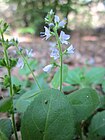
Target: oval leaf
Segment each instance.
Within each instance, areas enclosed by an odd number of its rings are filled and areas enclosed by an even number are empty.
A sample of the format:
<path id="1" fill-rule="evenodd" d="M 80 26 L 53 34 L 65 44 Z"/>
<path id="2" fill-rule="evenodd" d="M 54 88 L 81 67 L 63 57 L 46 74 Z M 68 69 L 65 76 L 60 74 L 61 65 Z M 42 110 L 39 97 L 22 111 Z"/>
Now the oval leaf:
<path id="1" fill-rule="evenodd" d="M 70 105 L 68 100 L 66 96 L 58 90 L 52 89 L 48 89 L 50 90 L 45 90 L 41 92 L 36 96 L 34 100 L 30 105 L 24 114 L 22 121 L 21 131 L 22 135 L 22 140 L 27 140 L 25 139 L 32 140 L 36 139 L 39 140 L 68 140 L 73 139 L 74 129 L 74 123 L 71 105 Z"/>
<path id="2" fill-rule="evenodd" d="M 91 124 L 89 128 L 89 135 L 96 135 L 101 136 L 105 136 L 105 111 L 103 111 L 98 113 L 93 117 L 93 118 L 91 122 Z"/>
<path id="3" fill-rule="evenodd" d="M 10 97 L 2 99 L 0 101 L 0 112 L 6 112 L 10 110 L 12 105 L 12 98 Z"/>
<path id="4" fill-rule="evenodd" d="M 105 68 L 101 67 L 95 67 L 91 69 L 86 73 L 86 78 L 88 83 L 89 82 L 91 84 L 102 84 L 103 78 L 105 74 Z"/>
<path id="5" fill-rule="evenodd" d="M 2 131 L 0 131 L 0 140 L 8 140 L 8 139 Z"/>
<path id="6" fill-rule="evenodd" d="M 0 131 L 2 131 L 5 135 L 6 136 L 10 139 L 10 137 L 12 133 L 12 124 L 10 119 L 0 119 Z"/>
<path id="7" fill-rule="evenodd" d="M 74 109 L 74 114 L 76 115 L 74 115 L 76 118 L 77 122 L 79 122 L 83 120 L 88 118 L 95 110 L 99 103 L 99 98 L 95 90 L 88 88 L 83 88 L 85 89 L 81 89 L 72 93 L 67 96 L 69 99 L 69 100 L 72 105 Z"/>

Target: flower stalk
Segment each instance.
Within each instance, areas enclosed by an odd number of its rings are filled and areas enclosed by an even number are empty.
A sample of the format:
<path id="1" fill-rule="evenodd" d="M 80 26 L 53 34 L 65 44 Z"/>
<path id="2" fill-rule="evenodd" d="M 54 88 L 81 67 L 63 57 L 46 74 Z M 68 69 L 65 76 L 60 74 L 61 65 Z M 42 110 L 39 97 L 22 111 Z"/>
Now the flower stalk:
<path id="1" fill-rule="evenodd" d="M 62 91 L 62 87 L 63 75 L 62 71 L 63 67 L 63 58 L 62 60 L 63 56 L 62 57 L 63 53 L 62 55 L 62 49 L 60 40 L 58 35 L 57 30 L 58 29 L 54 28 L 55 37 L 58 44 L 58 46 L 60 53 L 60 91 Z"/>
<path id="2" fill-rule="evenodd" d="M 18 51 L 19 55 L 21 55 L 21 56 L 23 59 L 25 63 L 28 67 L 33 77 L 33 78 L 37 85 L 40 90 L 41 90 L 40 84 L 39 83 L 35 75 L 34 74 L 34 73 L 31 68 L 25 57 L 19 49 L 17 45 L 18 44 L 15 45 Z"/>

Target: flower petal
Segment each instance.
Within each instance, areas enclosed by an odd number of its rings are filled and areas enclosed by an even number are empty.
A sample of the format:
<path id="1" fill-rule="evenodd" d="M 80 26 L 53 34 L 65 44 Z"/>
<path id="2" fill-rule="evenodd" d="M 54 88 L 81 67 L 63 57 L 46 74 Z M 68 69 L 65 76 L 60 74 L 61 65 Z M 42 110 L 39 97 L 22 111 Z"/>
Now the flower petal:
<path id="1" fill-rule="evenodd" d="M 53 48 L 51 53 L 50 56 L 51 57 L 55 58 L 53 59 L 55 60 L 59 58 L 59 50 L 55 48 Z"/>
<path id="2" fill-rule="evenodd" d="M 60 19 L 59 16 L 55 15 L 54 21 L 55 23 L 59 23 Z"/>
<path id="3" fill-rule="evenodd" d="M 52 64 L 45 66 L 43 69 L 43 71 L 49 73 L 51 70 L 53 66 L 53 64 Z"/>
<path id="4" fill-rule="evenodd" d="M 75 48 L 74 49 L 73 45 L 69 45 L 71 46 L 67 49 L 67 53 L 70 54 L 74 54 Z"/>

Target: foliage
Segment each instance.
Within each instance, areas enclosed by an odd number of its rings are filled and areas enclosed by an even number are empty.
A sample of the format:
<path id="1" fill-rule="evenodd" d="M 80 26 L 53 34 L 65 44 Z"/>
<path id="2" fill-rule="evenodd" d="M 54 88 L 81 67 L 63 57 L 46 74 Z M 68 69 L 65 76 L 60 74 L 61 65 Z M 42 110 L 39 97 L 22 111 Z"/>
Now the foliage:
<path id="1" fill-rule="evenodd" d="M 104 83 L 105 68 L 101 67 L 95 67 L 88 69 L 87 69 L 83 67 L 84 68 L 76 68 L 72 70 L 69 70 L 68 73 L 67 77 L 65 81 L 67 83 L 71 85 L 78 85 L 81 87 L 79 88 L 88 87 L 95 87 L 97 85 L 103 85 Z"/>
<path id="2" fill-rule="evenodd" d="M 8 137 L 6 138 L 10 139 L 12 132 L 12 124 L 10 119 L 0 119 L 0 133 L 1 131 L 0 135 L 3 135 L 1 136 L 6 135 L 3 137 Z M 1 139 L 4 140 L 6 139 Z M 1 138 L 1 137 L 0 136 L 0 138 Z"/>
<path id="3" fill-rule="evenodd" d="M 36 95 L 35 96 L 34 100 L 30 105 L 24 115 L 22 119 L 22 127 L 21 125 L 22 139 L 24 140 L 28 138 L 30 140 L 34 139 L 43 140 L 41 139 L 50 140 L 57 139 L 57 140 L 61 139 L 61 140 L 65 139 L 66 140 L 71 139 L 73 138 L 74 130 L 74 121 L 72 112 L 72 108 L 67 99 L 59 90 L 51 89 L 47 89 L 49 90 L 45 90 Z M 28 131 L 26 135 L 26 129 L 28 126 Z M 30 114 L 32 115 L 27 115 Z"/>

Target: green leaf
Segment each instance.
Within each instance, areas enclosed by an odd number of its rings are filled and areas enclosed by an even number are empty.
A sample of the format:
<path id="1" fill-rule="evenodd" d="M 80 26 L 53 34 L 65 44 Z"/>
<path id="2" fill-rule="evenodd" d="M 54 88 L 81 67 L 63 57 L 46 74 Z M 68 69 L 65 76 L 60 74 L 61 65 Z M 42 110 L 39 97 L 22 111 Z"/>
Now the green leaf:
<path id="1" fill-rule="evenodd" d="M 81 75 L 83 75 L 83 69 L 77 68 L 76 69 L 70 70 L 69 69 L 67 77 L 65 81 L 65 82 L 71 84 L 76 85 L 81 83 Z"/>
<path id="2" fill-rule="evenodd" d="M 73 107 L 74 111 L 74 116 L 77 118 L 74 118 L 78 121 L 76 122 L 81 122 L 81 121 L 86 119 L 94 112 L 97 107 L 99 103 L 99 98 L 95 90 L 94 90 L 90 88 L 84 88 L 82 89 L 81 89 L 72 93 L 67 96 L 69 99 L 69 100 Z"/>
<path id="3" fill-rule="evenodd" d="M 6 64 L 5 59 L 1 59 L 0 57 L 0 67 L 3 66 L 1 67 L 6 67 Z M 0 55 L 1 55 L 1 54 L 0 53 Z"/>
<path id="4" fill-rule="evenodd" d="M 51 83 L 53 87 L 54 88 L 58 88 L 60 85 L 60 70 L 58 70 L 54 76 L 54 77 L 51 82 Z M 62 71 L 63 75 L 63 80 L 62 81 L 64 82 L 66 78 L 68 71 L 68 66 L 67 65 L 63 65 L 63 73 Z"/>
<path id="5" fill-rule="evenodd" d="M 9 58 L 10 66 L 11 68 L 15 67 L 17 63 L 18 59 L 14 58 L 16 59 L 12 58 L 10 60 Z"/>
<path id="6" fill-rule="evenodd" d="M 7 75 L 5 75 L 3 79 L 3 84 L 6 88 L 10 86 L 10 77 Z"/>
<path id="7" fill-rule="evenodd" d="M 98 95 L 100 100 L 100 103 L 98 107 L 99 108 L 103 109 L 101 108 L 105 109 L 105 95 L 100 94 Z"/>
<path id="8" fill-rule="evenodd" d="M 10 110 L 12 105 L 12 98 L 10 97 L 6 97 L 8 98 L 1 99 L 0 102 L 0 112 L 6 112 Z"/>
<path id="9" fill-rule="evenodd" d="M 71 92 L 77 89 L 76 87 L 72 86 L 64 86 L 63 88 L 63 92 Z"/>
<path id="10" fill-rule="evenodd" d="M 105 79 L 102 83 L 102 88 L 105 93 Z"/>
<path id="11" fill-rule="evenodd" d="M 8 140 L 8 139 L 2 131 L 0 131 L 0 140 Z"/>
<path id="12" fill-rule="evenodd" d="M 12 124 L 10 119 L 0 119 L 0 131 L 2 131 L 5 135 L 7 137 L 10 139 L 12 132 Z"/>
<path id="13" fill-rule="evenodd" d="M 105 135 L 105 111 L 101 111 L 103 112 L 99 112 L 94 116 L 93 116 L 89 129 L 89 135 L 96 135 L 104 137 Z"/>
<path id="14" fill-rule="evenodd" d="M 102 84 L 103 79 L 105 74 L 105 68 L 99 67 L 95 67 L 91 69 L 86 73 L 86 78 L 88 83 L 93 84 Z"/>
<path id="15" fill-rule="evenodd" d="M 27 108 L 34 99 L 35 97 L 38 93 L 39 92 L 35 90 L 37 89 L 34 89 L 26 92 L 22 95 L 21 95 L 19 99 L 14 99 L 14 107 L 16 108 L 17 112 L 22 113 L 24 113 L 25 112 Z"/>
<path id="16" fill-rule="evenodd" d="M 24 140 L 28 139 L 29 140 L 35 140 L 33 139 L 42 140 L 69 140 L 73 139 L 74 131 L 74 123 L 72 109 L 71 105 L 70 105 L 67 96 L 62 93 L 58 90 L 52 89 L 48 89 L 50 90 L 45 90 L 40 92 L 34 99 L 34 100 L 27 109 L 22 119 L 21 131 L 22 135 L 22 139 Z"/>

